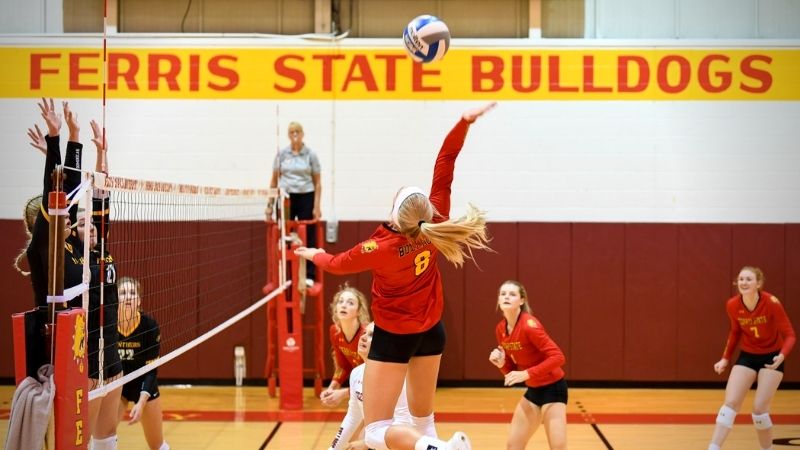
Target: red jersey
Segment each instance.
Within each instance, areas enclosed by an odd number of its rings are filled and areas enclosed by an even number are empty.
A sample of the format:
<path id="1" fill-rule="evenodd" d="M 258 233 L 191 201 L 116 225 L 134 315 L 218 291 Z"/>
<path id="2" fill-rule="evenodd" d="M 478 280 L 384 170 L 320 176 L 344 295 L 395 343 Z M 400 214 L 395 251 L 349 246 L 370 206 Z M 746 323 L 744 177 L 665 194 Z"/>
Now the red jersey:
<path id="1" fill-rule="evenodd" d="M 370 270 L 373 274 L 372 293 L 372 311 L 375 323 L 380 328 L 396 334 L 407 334 L 424 332 L 439 322 L 443 311 L 443 294 L 440 273 L 437 262 L 438 249 L 426 240 L 414 242 L 390 228 L 388 224 L 381 224 L 369 238 L 350 249 L 335 255 L 324 253 L 317 254 L 313 261 L 318 267 L 335 274 L 348 274 Z M 440 215 L 434 217 L 433 222 L 437 223 L 448 219 L 450 211 L 450 197 L 455 161 L 464 143 L 469 123 L 461 119 L 447 136 L 437 156 L 429 199 Z"/>
<path id="2" fill-rule="evenodd" d="M 537 387 L 551 384 L 563 378 L 565 374 L 561 367 L 565 362 L 565 356 L 559 347 L 549 336 L 540 322 L 531 314 L 521 311 L 511 335 L 507 334 L 507 319 L 500 320 L 496 328 L 497 343 L 505 350 L 505 364 L 500 370 L 504 375 L 516 370 L 526 370 L 531 377 L 525 382 L 528 387 Z"/>
<path id="3" fill-rule="evenodd" d="M 730 328 L 723 358 L 730 360 L 735 349 L 740 340 L 742 341 L 741 349 L 749 353 L 766 354 L 780 350 L 786 358 L 797 340 L 791 323 L 778 298 L 764 291 L 760 291 L 758 300 L 753 311 L 748 311 L 740 294 L 728 300 L 726 304 L 726 309 L 730 322 Z"/>
<path id="4" fill-rule="evenodd" d="M 358 343 L 361 336 L 365 333 L 366 325 L 361 325 L 351 340 L 348 341 L 344 333 L 334 324 L 329 328 L 329 333 L 335 365 L 332 380 L 338 382 L 341 387 L 348 379 L 353 368 L 365 362 L 358 353 Z"/>

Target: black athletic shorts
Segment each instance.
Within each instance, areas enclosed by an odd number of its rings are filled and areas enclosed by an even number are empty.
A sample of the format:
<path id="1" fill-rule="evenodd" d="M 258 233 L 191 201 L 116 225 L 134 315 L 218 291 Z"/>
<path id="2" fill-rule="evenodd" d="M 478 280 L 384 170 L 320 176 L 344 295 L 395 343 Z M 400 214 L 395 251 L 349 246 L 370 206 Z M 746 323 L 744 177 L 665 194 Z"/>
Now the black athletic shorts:
<path id="1" fill-rule="evenodd" d="M 568 398 L 568 389 L 566 381 L 563 377 L 562 379 L 550 384 L 534 388 L 528 387 L 524 395 L 527 400 L 539 407 L 549 403 L 562 403 L 567 404 Z"/>
<path id="2" fill-rule="evenodd" d="M 755 354 L 741 351 L 735 365 L 739 365 L 747 367 L 757 372 L 761 369 L 764 369 L 766 364 L 773 364 L 773 358 L 781 352 L 777 351 L 766 354 Z M 784 361 L 775 370 L 782 372 L 784 372 Z"/>
<path id="3" fill-rule="evenodd" d="M 399 363 L 408 363 L 411 357 L 441 355 L 444 349 L 446 341 L 446 334 L 443 324 L 440 320 L 438 323 L 426 331 L 420 333 L 406 334 L 395 334 L 382 329 L 376 325 L 374 331 L 371 347 L 368 358 L 377 361 Z"/>

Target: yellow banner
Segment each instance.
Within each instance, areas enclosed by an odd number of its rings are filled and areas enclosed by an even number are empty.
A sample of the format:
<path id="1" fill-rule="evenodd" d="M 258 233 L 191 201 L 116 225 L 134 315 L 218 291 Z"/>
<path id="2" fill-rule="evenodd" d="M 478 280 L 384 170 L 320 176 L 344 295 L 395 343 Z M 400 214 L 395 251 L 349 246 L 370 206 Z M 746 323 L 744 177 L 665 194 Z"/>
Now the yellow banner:
<path id="1" fill-rule="evenodd" d="M 108 50 L 107 98 L 159 99 L 426 100 L 473 100 L 477 99 L 524 100 L 800 100 L 800 49 L 703 49 L 633 48 L 609 49 L 453 48 L 442 61 L 425 65 L 413 63 L 402 49 L 250 48 L 127 48 Z M 56 97 L 61 98 L 101 98 L 103 90 L 103 56 L 100 48 L 20 48 L 0 47 L 0 57 L 6 69 L 0 73 L 0 98 Z"/>

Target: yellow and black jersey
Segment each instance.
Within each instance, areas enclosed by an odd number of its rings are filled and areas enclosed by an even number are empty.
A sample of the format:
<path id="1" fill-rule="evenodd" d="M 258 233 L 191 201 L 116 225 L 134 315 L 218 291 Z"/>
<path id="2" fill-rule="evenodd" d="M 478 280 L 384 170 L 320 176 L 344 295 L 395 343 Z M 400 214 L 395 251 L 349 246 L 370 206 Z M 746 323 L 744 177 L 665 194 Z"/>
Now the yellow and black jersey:
<path id="1" fill-rule="evenodd" d="M 47 306 L 48 259 L 49 239 L 49 226 L 50 216 L 48 212 L 49 204 L 49 193 L 53 190 L 52 175 L 55 168 L 62 163 L 61 157 L 59 136 L 46 136 L 47 149 L 43 180 L 43 185 L 41 207 L 34 224 L 31 240 L 26 251 L 34 297 L 35 306 Z M 70 141 L 67 145 L 65 161 L 65 166 L 77 169 L 81 169 L 82 144 Z M 63 192 L 70 192 L 80 184 L 80 173 L 73 170 L 67 170 L 64 174 Z M 65 265 L 65 275 L 64 286 L 68 288 L 81 282 L 81 271 L 76 271 Z M 70 217 L 73 224 L 77 221 L 77 208 L 71 208 Z"/>
<path id="2" fill-rule="evenodd" d="M 120 330 L 117 348 L 124 372 L 128 374 L 150 363 L 159 357 L 160 349 L 160 330 L 156 321 L 152 317 L 141 313 L 138 325 L 127 336 Z M 153 369 L 145 374 L 127 383 L 126 388 L 132 385 L 136 392 L 144 391 L 149 393 L 151 397 L 155 397 L 157 390 L 157 370 Z"/>

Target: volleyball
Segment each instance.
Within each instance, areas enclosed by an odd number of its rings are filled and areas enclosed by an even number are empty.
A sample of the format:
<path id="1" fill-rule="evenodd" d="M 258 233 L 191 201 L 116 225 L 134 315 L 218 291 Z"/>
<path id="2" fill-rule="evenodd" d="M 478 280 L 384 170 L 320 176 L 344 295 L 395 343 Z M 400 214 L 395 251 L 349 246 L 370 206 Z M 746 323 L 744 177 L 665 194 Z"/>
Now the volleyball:
<path id="1" fill-rule="evenodd" d="M 440 60 L 443 58 L 448 50 L 450 41 L 450 33 L 446 24 L 435 16 L 429 15 L 421 15 L 410 21 L 403 33 L 403 42 L 406 50 L 414 61 L 423 63 L 427 63 Z"/>

